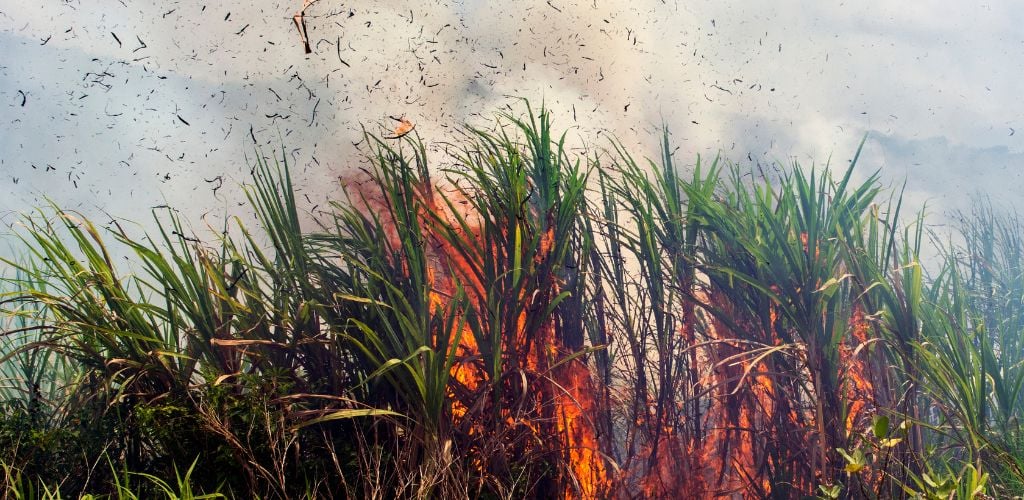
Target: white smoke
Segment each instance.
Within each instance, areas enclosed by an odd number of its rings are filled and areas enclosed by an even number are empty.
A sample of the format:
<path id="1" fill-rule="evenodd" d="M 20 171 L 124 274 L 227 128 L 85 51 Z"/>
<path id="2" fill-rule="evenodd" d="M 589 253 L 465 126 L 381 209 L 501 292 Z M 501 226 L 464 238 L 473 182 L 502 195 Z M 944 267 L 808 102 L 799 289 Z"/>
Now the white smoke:
<path id="1" fill-rule="evenodd" d="M 639 155 L 656 156 L 659 127 L 669 125 L 683 165 L 716 154 L 740 162 L 796 161 L 844 166 L 864 134 L 869 134 L 863 173 L 879 168 L 894 183 L 906 177 L 911 201 L 962 207 L 973 188 L 988 190 L 1000 201 L 1013 202 L 1024 189 L 1017 163 L 1023 103 L 1018 97 L 1020 6 L 1007 0 L 982 6 L 950 1 L 928 7 L 876 1 L 835 4 L 796 2 L 744 2 L 392 1 L 314 2 L 304 13 L 312 54 L 305 55 L 292 17 L 303 2 L 124 2 L 5 2 L 0 5 L 0 186 L 0 212 L 13 213 L 40 204 L 44 196 L 92 215 L 104 212 L 144 222 L 147 208 L 165 203 L 216 219 L 242 201 L 237 186 L 247 179 L 256 140 L 266 155 L 283 146 L 310 207 L 336 195 L 336 179 L 359 160 L 354 147 L 364 126 L 377 133 L 392 125 L 388 116 L 408 116 L 426 142 L 452 140 L 452 128 L 467 123 L 485 126 L 498 110 L 522 111 L 517 96 L 553 109 L 556 125 L 570 130 L 570 139 L 603 147 L 605 134 L 619 137 Z M 995 162 L 1006 170 L 978 170 Z"/>

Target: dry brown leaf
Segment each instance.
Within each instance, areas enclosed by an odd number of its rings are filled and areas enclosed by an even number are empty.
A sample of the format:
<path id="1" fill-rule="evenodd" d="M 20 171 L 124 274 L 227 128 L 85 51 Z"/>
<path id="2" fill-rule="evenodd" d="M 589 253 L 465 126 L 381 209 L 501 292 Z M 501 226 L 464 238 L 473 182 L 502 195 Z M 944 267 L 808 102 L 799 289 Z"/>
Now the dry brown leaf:
<path id="1" fill-rule="evenodd" d="M 393 131 L 393 135 L 385 138 L 390 139 L 397 139 L 402 137 L 408 134 L 415 128 L 415 124 L 414 124 L 405 117 L 397 118 L 391 117 L 395 120 L 399 122 L 395 127 Z"/>

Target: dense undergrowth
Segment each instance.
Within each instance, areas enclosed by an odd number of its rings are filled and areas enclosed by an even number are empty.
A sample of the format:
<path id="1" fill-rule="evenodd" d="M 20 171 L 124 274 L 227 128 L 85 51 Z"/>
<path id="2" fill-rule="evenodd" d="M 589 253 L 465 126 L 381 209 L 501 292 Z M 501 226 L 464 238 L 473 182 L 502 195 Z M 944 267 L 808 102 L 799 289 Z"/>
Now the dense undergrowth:
<path id="1" fill-rule="evenodd" d="M 876 175 L 854 183 L 855 161 L 834 179 L 827 169 L 784 168 L 771 178 L 716 161 L 682 177 L 666 136 L 660 161 L 639 163 L 617 144 L 604 151 L 570 153 L 552 132 L 548 114 L 501 117 L 493 130 L 468 130 L 442 168 L 428 166 L 426 149 L 418 140 L 384 141 L 367 135 L 369 165 L 327 216 L 303 228 L 286 164 L 260 160 L 246 193 L 260 224 L 250 229 L 239 222 L 202 243 L 172 209 L 156 212 L 156 233 L 136 236 L 116 224 L 103 230 L 73 213 L 50 206 L 26 217 L 19 233 L 25 253 L 7 260 L 0 422 L 0 484 L 6 497 L 313 497 L 402 498 L 642 497 L 857 498 L 1010 496 L 1024 489 L 1024 449 L 1019 420 L 1024 409 L 1024 245 L 1019 222 L 980 202 L 952 236 L 927 240 L 923 218 L 900 214 L 901 195 L 882 189 Z M 919 259 L 923 244 L 937 245 L 945 258 L 926 273 Z"/>

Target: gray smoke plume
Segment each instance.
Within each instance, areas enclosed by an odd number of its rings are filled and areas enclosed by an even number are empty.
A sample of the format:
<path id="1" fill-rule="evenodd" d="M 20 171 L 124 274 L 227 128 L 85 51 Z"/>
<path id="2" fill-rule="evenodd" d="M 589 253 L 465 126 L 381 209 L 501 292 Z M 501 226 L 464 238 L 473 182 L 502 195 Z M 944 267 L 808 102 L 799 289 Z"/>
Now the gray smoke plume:
<path id="1" fill-rule="evenodd" d="M 246 180 L 257 145 L 266 156 L 284 148 L 309 208 L 337 195 L 337 178 L 357 163 L 361 126 L 379 134 L 394 125 L 389 116 L 409 118 L 426 142 L 450 140 L 462 124 L 486 125 L 498 110 L 522 111 L 518 96 L 549 107 L 575 144 L 605 147 L 606 136 L 617 136 L 638 155 L 656 156 L 659 127 L 668 125 L 682 164 L 717 155 L 752 166 L 776 161 L 844 165 L 867 133 L 863 175 L 879 167 L 893 184 L 907 178 L 908 199 L 917 207 L 928 201 L 938 211 L 965 206 L 970 191 L 989 192 L 998 202 L 1014 203 L 1024 189 L 1020 164 L 1024 103 L 1017 95 L 1024 62 L 1020 57 L 1022 6 L 1007 0 L 978 5 L 954 0 L 907 5 L 879 0 L 856 2 L 570 2 L 563 0 L 502 1 L 316 1 L 305 7 L 298 28 L 294 18 L 304 2 L 119 1 L 0 2 L 0 211 L 5 217 L 43 203 L 43 196 L 91 215 L 106 213 L 142 222 L 149 207 L 166 203 L 215 221 L 243 200 L 237 186 Z M 299 27 L 303 27 L 311 51 L 307 55 Z"/>

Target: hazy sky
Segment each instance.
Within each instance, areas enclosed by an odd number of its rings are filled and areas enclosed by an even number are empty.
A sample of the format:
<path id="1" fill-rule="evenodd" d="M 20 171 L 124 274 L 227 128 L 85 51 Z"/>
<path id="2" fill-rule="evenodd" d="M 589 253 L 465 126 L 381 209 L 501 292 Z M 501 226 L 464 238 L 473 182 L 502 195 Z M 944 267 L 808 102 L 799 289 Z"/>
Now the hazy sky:
<path id="1" fill-rule="evenodd" d="M 936 211 L 965 206 L 969 193 L 982 190 L 1001 203 L 1020 204 L 1024 186 L 1022 167 L 1024 44 L 1024 7 L 1012 1 L 855 2 L 641 1 L 318 1 L 305 11 L 312 54 L 305 55 L 292 16 L 303 2 L 221 2 L 43 1 L 0 0 L 0 220 L 39 204 L 45 195 L 69 208 L 145 221 L 149 207 L 166 203 L 212 219 L 240 201 L 238 185 L 246 180 L 256 139 L 267 153 L 284 144 L 310 208 L 337 193 L 337 178 L 358 161 L 353 147 L 364 125 L 378 132 L 392 114 L 409 116 L 426 142 L 452 140 L 451 128 L 467 122 L 480 124 L 518 95 L 554 108 L 556 126 L 571 129 L 570 136 L 603 147 L 603 130 L 641 147 L 634 154 L 655 156 L 658 127 L 668 124 L 683 164 L 718 153 L 740 163 L 776 161 L 844 165 L 865 133 L 869 134 L 861 173 L 881 169 L 888 183 L 907 179 L 908 197 L 916 206 L 928 199 Z"/>

